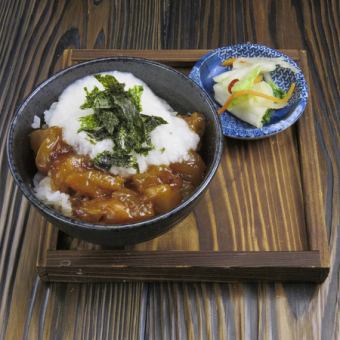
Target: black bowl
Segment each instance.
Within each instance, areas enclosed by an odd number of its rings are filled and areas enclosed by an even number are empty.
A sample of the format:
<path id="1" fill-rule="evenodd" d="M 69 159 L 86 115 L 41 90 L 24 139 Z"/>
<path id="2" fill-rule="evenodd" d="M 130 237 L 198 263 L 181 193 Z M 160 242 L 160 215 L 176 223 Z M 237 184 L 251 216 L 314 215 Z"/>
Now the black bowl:
<path id="1" fill-rule="evenodd" d="M 92 242 L 112 246 L 119 246 L 141 242 L 152 238 L 163 233 L 186 216 L 192 209 L 207 187 L 214 175 L 220 162 L 223 145 L 223 137 L 219 120 L 216 114 L 212 103 L 205 91 L 184 75 L 171 68 L 152 61 L 136 58 L 118 57 L 93 60 L 73 66 L 56 74 L 37 87 L 22 104 L 17 111 L 11 123 L 7 141 L 7 152 L 10 169 L 15 180 L 22 192 L 35 207 L 53 224 L 71 236 Z M 204 179 L 192 195 L 173 210 L 146 221 L 131 224 L 109 225 L 87 223 L 74 219 L 65 216 L 41 202 L 34 194 L 32 180 L 36 171 L 33 153 L 30 148 L 28 135 L 32 130 L 31 126 L 34 115 L 42 116 L 44 111 L 49 108 L 52 102 L 56 101 L 64 89 L 76 80 L 88 75 L 113 70 L 130 72 L 147 83 L 154 92 L 169 103 L 177 112 L 191 112 L 198 111 L 204 113 L 207 120 L 207 126 L 202 145 L 203 145 L 201 154 L 207 166 L 207 172 Z"/>

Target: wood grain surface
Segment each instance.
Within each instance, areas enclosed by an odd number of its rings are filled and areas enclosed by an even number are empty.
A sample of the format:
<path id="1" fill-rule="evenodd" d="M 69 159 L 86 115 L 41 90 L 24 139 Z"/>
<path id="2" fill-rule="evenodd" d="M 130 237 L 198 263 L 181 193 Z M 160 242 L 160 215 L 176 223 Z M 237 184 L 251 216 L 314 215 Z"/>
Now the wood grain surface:
<path id="1" fill-rule="evenodd" d="M 340 285 L 339 152 L 339 60 L 339 1 L 254 1 L 193 1 L 146 0 L 132 1 L 46 1 L 2 0 L 0 4 L 0 133 L 1 137 L 0 158 L 0 339 L 323 339 L 340 339 Z M 275 48 L 306 49 L 311 69 L 310 90 L 316 122 L 317 141 L 323 166 L 321 174 L 324 197 L 327 237 L 331 251 L 331 269 L 329 277 L 322 285 L 304 284 L 244 284 L 168 283 L 148 284 L 130 283 L 81 284 L 41 283 L 34 269 L 37 256 L 38 235 L 45 224 L 42 218 L 19 193 L 8 171 L 4 141 L 10 119 L 16 107 L 33 88 L 60 67 L 62 52 L 67 48 L 168 49 L 211 48 L 246 41 L 263 43 Z M 313 178 L 315 169 L 311 163 L 309 175 Z M 323 218 L 316 210 L 313 220 Z M 284 136 L 294 132 L 291 128 Z M 305 204 L 313 202 L 312 196 Z"/>

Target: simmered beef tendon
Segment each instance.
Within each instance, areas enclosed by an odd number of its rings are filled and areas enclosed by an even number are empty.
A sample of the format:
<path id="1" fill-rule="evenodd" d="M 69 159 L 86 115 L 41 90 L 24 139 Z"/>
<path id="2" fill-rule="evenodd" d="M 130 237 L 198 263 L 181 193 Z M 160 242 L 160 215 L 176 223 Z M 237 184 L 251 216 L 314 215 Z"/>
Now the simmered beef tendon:
<path id="1" fill-rule="evenodd" d="M 152 203 L 143 196 L 139 195 L 131 190 L 123 189 L 120 191 L 115 191 L 110 198 L 97 198 L 90 200 L 81 202 L 75 209 L 75 215 L 82 220 L 89 222 L 114 223 L 112 224 L 123 223 L 131 223 L 152 218 L 155 214 Z"/>
<path id="2" fill-rule="evenodd" d="M 60 137 L 61 135 L 61 129 L 58 127 L 52 127 L 47 129 L 42 129 L 34 130 L 30 135 L 29 134 L 31 147 L 36 155 L 42 143 L 48 138 L 55 139 L 55 137 Z"/>
<path id="3" fill-rule="evenodd" d="M 109 194 L 113 191 L 123 188 L 124 181 L 122 177 L 118 176 L 113 176 L 101 172 L 96 170 L 89 170 L 81 172 L 72 174 L 67 177 L 65 183 L 74 191 L 82 195 L 92 197 L 99 197 L 104 196 Z"/>
<path id="4" fill-rule="evenodd" d="M 167 184 L 161 184 L 156 186 L 151 186 L 145 189 L 145 194 L 152 202 L 157 213 L 164 213 L 176 207 L 182 201 L 182 196 L 179 188 L 172 187 Z"/>
<path id="5" fill-rule="evenodd" d="M 52 166 L 51 165 L 50 175 L 52 179 L 52 185 L 54 189 L 64 192 L 69 192 L 70 189 L 80 195 L 92 197 L 98 197 L 110 195 L 114 191 L 123 188 L 124 180 L 121 176 L 115 176 L 92 168 L 88 161 L 85 157 L 69 154 L 71 155 L 64 155 L 54 162 Z"/>
<path id="6" fill-rule="evenodd" d="M 196 186 L 200 184 L 203 179 L 205 172 L 206 167 L 200 155 L 196 151 L 191 151 L 189 159 L 182 162 L 177 163 L 173 163 L 170 165 L 171 169 L 182 177 L 182 179 L 190 182 Z"/>
<path id="7" fill-rule="evenodd" d="M 147 172 L 132 176 L 130 185 L 140 193 L 146 195 L 152 202 L 155 209 L 156 213 L 164 213 L 174 208 L 181 202 L 182 198 L 181 189 L 183 181 L 179 175 L 174 173 L 169 167 L 163 166 L 151 166 Z"/>
<path id="8" fill-rule="evenodd" d="M 75 173 L 83 172 L 86 164 L 84 157 L 73 154 L 63 155 L 57 159 L 53 162 L 50 169 L 49 174 L 52 180 L 52 190 L 58 190 L 64 192 L 68 192 L 69 187 L 66 181 L 69 176 Z"/>
<path id="9" fill-rule="evenodd" d="M 132 189 L 136 190 L 141 193 L 142 193 L 146 190 L 145 189 L 151 186 L 155 186 L 161 184 L 162 184 L 162 182 L 160 178 L 153 174 L 150 174 L 147 170 L 147 172 L 137 174 L 132 176 L 128 184 Z"/>
<path id="10" fill-rule="evenodd" d="M 172 171 L 169 167 L 165 166 L 150 166 L 147 172 L 139 174 L 133 175 L 131 179 L 131 186 L 141 193 L 144 193 L 146 189 L 152 186 L 156 186 L 162 184 L 167 184 L 171 187 L 176 188 L 180 188 L 182 185 L 182 180 L 180 176 Z"/>
<path id="11" fill-rule="evenodd" d="M 192 114 L 188 115 L 182 115 L 181 118 L 183 118 L 187 123 L 191 129 L 195 132 L 201 137 L 202 137 L 205 131 L 206 122 L 203 114 L 198 112 L 193 112 Z"/>
<path id="12" fill-rule="evenodd" d="M 38 169 L 42 174 L 47 174 L 52 161 L 57 155 L 70 152 L 71 148 L 66 144 L 62 140 L 62 132 L 60 128 L 56 127 L 52 127 L 47 129 L 42 129 L 36 130 L 31 133 L 30 138 L 31 146 L 34 151 L 36 155 L 35 162 Z"/>
<path id="13" fill-rule="evenodd" d="M 149 219 L 158 214 L 166 213 L 177 206 L 194 191 L 195 187 L 202 182 L 205 172 L 205 164 L 197 152 L 191 151 L 188 159 L 182 162 L 174 163 L 167 166 L 149 166 L 148 171 L 124 178 L 99 169 L 94 167 L 93 162 L 89 157 L 75 154 L 74 150 L 62 140 L 62 130 L 56 126 L 45 129 L 36 130 L 30 134 L 31 145 L 36 157 L 36 166 L 42 174 L 50 176 L 52 190 L 69 194 L 74 216 L 86 222 L 115 224 L 124 223 L 131 223 Z M 205 117 L 201 114 L 196 112 L 182 117 L 193 131 L 202 136 L 205 129 Z"/>
<path id="14" fill-rule="evenodd" d="M 195 187 L 190 181 L 183 180 L 183 183 L 181 189 L 180 188 L 181 194 L 183 199 L 187 198 L 190 194 L 194 191 Z"/>
<path id="15" fill-rule="evenodd" d="M 182 185 L 182 178 L 177 174 L 172 171 L 170 167 L 166 166 L 153 166 L 147 171 L 152 175 L 156 176 L 161 179 L 162 184 L 167 184 L 172 188 L 180 188 Z"/>

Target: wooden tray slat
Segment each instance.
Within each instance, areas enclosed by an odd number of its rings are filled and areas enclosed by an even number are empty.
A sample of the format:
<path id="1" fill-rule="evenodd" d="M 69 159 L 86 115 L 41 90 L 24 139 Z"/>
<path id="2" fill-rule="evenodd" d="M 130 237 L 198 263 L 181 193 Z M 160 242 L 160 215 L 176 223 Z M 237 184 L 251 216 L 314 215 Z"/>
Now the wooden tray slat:
<path id="1" fill-rule="evenodd" d="M 306 222 L 306 226 L 308 230 L 308 234 L 309 250 L 320 250 L 320 259 L 322 265 L 329 266 L 329 253 L 323 206 L 323 192 L 321 182 L 320 166 L 318 145 L 315 138 L 316 134 L 313 113 L 309 108 L 308 113 L 303 116 L 303 124 L 298 124 L 298 133 L 299 149 L 301 169 L 301 175 L 304 198 L 304 207 Z M 305 51 L 300 51 L 300 56 L 299 60 L 301 65 L 304 70 L 308 70 L 307 56 Z M 305 78 L 309 84 L 309 72 L 305 72 Z M 314 135 L 314 139 L 309 137 Z"/>
<path id="2" fill-rule="evenodd" d="M 188 217 L 167 233 L 150 241 L 128 247 L 124 250 L 103 250 L 100 246 L 73 239 L 49 225 L 41 238 L 41 248 L 37 266 L 42 279 L 56 281 L 94 281 L 123 279 L 128 280 L 186 280 L 217 281 L 250 280 L 322 281 L 328 274 L 329 262 L 320 176 L 320 164 L 318 158 L 313 112 L 309 103 L 304 115 L 295 126 L 276 136 L 263 140 L 250 142 L 225 139 L 225 147 L 221 165 L 207 192 L 194 211 Z M 97 58 L 116 56 L 144 57 L 170 65 L 187 74 L 197 60 L 209 50 L 65 50 L 62 67 Z M 300 64 L 307 78 L 309 73 L 305 51 L 283 50 Z"/>

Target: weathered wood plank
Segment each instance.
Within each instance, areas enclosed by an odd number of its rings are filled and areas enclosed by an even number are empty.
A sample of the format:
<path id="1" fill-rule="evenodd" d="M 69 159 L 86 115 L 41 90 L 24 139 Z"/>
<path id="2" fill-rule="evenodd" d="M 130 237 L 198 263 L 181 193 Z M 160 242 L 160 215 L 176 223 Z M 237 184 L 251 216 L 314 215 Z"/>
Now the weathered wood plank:
<path id="1" fill-rule="evenodd" d="M 238 252 L 204 251 L 157 251 L 156 256 L 154 251 L 141 251 L 83 250 L 48 250 L 43 266 L 38 266 L 38 270 L 42 279 L 49 281 L 74 282 L 105 281 L 116 280 L 139 281 L 153 281 L 157 280 L 214 282 L 247 281 L 271 281 L 275 280 L 291 282 L 300 281 L 322 282 L 328 273 L 329 269 L 320 267 L 320 251 L 294 252 Z"/>
<path id="2" fill-rule="evenodd" d="M 302 124 L 298 124 L 298 139 L 300 156 L 301 178 L 303 190 L 306 225 L 310 249 L 319 249 L 321 252 L 321 261 L 324 265 L 329 263 L 329 248 L 324 246 L 327 244 L 327 233 L 325 223 L 325 217 L 323 203 L 323 189 L 321 183 L 321 173 L 319 157 L 320 151 L 316 139 L 312 139 L 310 135 L 316 135 L 314 119 L 314 113 L 309 104 L 302 119 Z M 302 66 L 307 66 L 307 57 L 303 50 L 300 54 L 300 62 Z M 308 82 L 310 78 L 309 73 L 305 74 Z M 311 153 L 315 157 L 308 157 Z"/>

